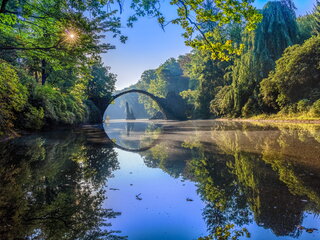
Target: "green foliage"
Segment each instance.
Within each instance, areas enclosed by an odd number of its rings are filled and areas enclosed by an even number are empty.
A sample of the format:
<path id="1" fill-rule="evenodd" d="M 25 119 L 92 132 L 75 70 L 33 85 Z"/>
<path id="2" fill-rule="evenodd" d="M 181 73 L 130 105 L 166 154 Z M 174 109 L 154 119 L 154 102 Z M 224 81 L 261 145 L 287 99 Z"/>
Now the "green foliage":
<path id="1" fill-rule="evenodd" d="M 98 121 L 96 107 L 87 99 L 100 98 L 107 99 L 114 89 L 115 75 L 109 72 L 109 68 L 102 65 L 99 55 L 114 47 L 100 41 L 104 37 L 103 32 L 113 33 L 115 37 L 125 40 L 120 34 L 120 20 L 116 15 L 116 11 L 103 10 L 107 1 L 90 1 L 86 2 L 61 0 L 55 1 L 48 0 L 42 1 L 28 1 L 3 1 L 0 10 L 0 47 L 1 59 L 4 59 L 13 66 L 24 87 L 12 85 L 12 94 L 19 92 L 21 96 L 17 96 L 11 103 L 6 100 L 11 109 L 6 108 L 6 113 L 1 114 L 1 122 L 13 128 L 40 129 L 51 124 L 76 124 L 84 122 L 89 119 Z M 25 94 L 24 98 L 28 103 L 18 108 L 19 98 Z M 13 84 L 18 78 L 10 73 Z M 1 81 L 9 76 L 3 75 Z M 1 60 L 1 67 L 7 67 L 3 64 Z M 95 100 L 96 105 L 101 103 Z"/>
<path id="2" fill-rule="evenodd" d="M 232 87 L 230 86 L 223 86 L 225 87 L 221 87 L 217 88 L 217 93 L 214 98 L 210 103 L 210 111 L 216 115 L 219 116 L 232 116 L 233 109 L 234 103 Z"/>
<path id="3" fill-rule="evenodd" d="M 300 44 L 311 37 L 314 29 L 315 23 L 314 18 L 312 14 L 307 14 L 307 15 L 297 18 L 297 23 L 299 31 L 299 42 Z"/>
<path id="4" fill-rule="evenodd" d="M 300 112 L 304 112 L 309 110 L 310 108 L 310 100 L 308 99 L 303 99 L 297 102 L 297 111 Z"/>
<path id="5" fill-rule="evenodd" d="M 265 78 L 275 69 L 276 61 L 280 58 L 287 47 L 311 37 L 311 29 L 314 24 L 311 14 L 297 19 L 294 12 L 295 6 L 291 0 L 268 2 L 261 11 L 263 19 L 258 25 L 256 30 L 251 32 L 245 30 L 241 24 L 231 23 L 227 24 L 225 28 L 216 28 L 217 24 L 209 18 L 200 25 L 203 30 L 210 32 L 215 39 L 230 39 L 239 45 L 244 44 L 243 54 L 238 58 L 227 63 L 220 60 L 213 60 L 210 50 L 202 51 L 196 50 L 179 58 L 176 64 L 171 58 L 156 70 L 145 73 L 142 80 L 136 85 L 158 96 L 166 96 L 169 91 L 175 91 L 181 95 L 189 105 L 187 116 L 195 118 L 207 118 L 220 116 L 237 117 L 249 117 L 264 112 L 272 113 L 281 110 L 272 99 L 278 94 L 273 82 L 269 83 L 268 87 L 260 88 L 260 82 Z M 278 102 L 282 102 L 283 106 L 288 104 L 287 109 L 297 109 L 297 105 L 292 107 L 286 99 L 288 97 L 284 94 L 279 97 Z M 144 98 L 142 101 L 148 109 L 157 109 L 155 104 Z M 219 15 L 219 10 L 211 5 L 203 7 L 211 13 Z M 188 77 L 187 82 L 181 81 L 184 77 Z M 307 63 L 310 68 L 316 63 Z M 311 94 L 317 99 L 316 93 Z M 180 67 L 173 67 L 179 63 Z M 183 88 L 179 84 L 183 83 Z"/>
<path id="6" fill-rule="evenodd" d="M 199 52 L 195 52 L 191 57 L 187 74 L 191 79 L 197 79 L 196 89 L 193 96 L 194 101 L 193 103 L 194 107 L 194 111 L 193 115 L 199 117 L 208 118 L 213 115 L 210 112 L 210 102 L 218 92 L 220 86 L 222 86 L 226 84 L 224 77 L 225 73 L 226 74 L 229 63 L 223 62 L 216 60 L 212 60 L 209 54 L 202 54 Z"/>
<path id="7" fill-rule="evenodd" d="M 312 16 L 313 16 L 314 21 L 314 25 L 313 29 L 315 34 L 320 34 L 320 1 L 318 0 L 316 0 L 316 4 L 315 4 Z"/>
<path id="8" fill-rule="evenodd" d="M 244 228 L 240 230 L 236 230 L 234 228 L 236 227 L 232 224 L 228 224 L 225 226 L 221 227 L 217 227 L 212 235 L 205 237 L 201 237 L 197 239 L 200 240 L 239 240 L 241 236 L 242 237 L 250 238 L 251 235 L 246 228 Z"/>
<path id="9" fill-rule="evenodd" d="M 189 106 L 187 112 L 188 118 L 209 118 L 222 116 L 233 117 L 250 117 L 262 113 L 274 113 L 281 110 L 281 114 L 289 113 L 294 114 L 307 107 L 304 111 L 311 116 L 316 116 L 309 111 L 313 102 L 319 98 L 317 87 L 307 79 L 318 76 L 315 72 L 318 65 L 316 56 L 310 57 L 309 61 L 302 65 L 297 64 L 294 54 L 289 56 L 286 49 L 297 43 L 302 43 L 312 36 L 312 30 L 315 26 L 314 13 L 296 19 L 294 2 L 290 0 L 268 2 L 260 12 L 263 18 L 254 31 L 246 31 L 244 26 L 235 21 L 231 21 L 222 28 L 211 16 L 217 15 L 217 20 L 221 12 L 216 2 L 203 4 L 202 8 L 208 15 L 205 21 L 200 17 L 199 27 L 204 33 L 208 33 L 212 39 L 222 42 L 228 39 L 238 47 L 242 46 L 243 52 L 241 56 L 227 63 L 222 61 L 220 55 L 218 60 L 213 60 L 212 51 L 200 44 L 198 49 L 188 54 L 179 57 L 177 61 L 170 59 L 156 70 L 150 70 L 145 72 L 138 83 L 134 87 L 146 90 L 157 96 L 164 97 L 171 91 L 178 93 Z M 284 91 L 289 91 L 292 85 L 286 86 L 295 72 L 300 79 L 293 80 L 302 83 L 296 88 L 297 92 L 301 85 L 304 90 L 290 95 L 297 97 L 295 101 L 288 100 L 288 92 L 279 93 L 277 84 L 282 84 Z M 265 81 L 269 74 L 273 76 L 271 71 L 276 71 L 276 61 L 287 54 L 286 61 L 282 64 L 282 68 L 287 69 L 283 74 L 283 80 L 273 81 Z M 158 111 L 157 105 L 144 96 L 139 98 L 151 114 Z M 178 3 L 187 11 L 185 16 L 198 9 L 200 3 L 192 3 L 182 1 Z M 152 8 L 153 1 L 149 7 L 142 9 L 138 2 L 136 6 L 141 10 L 141 14 L 153 14 L 158 11 Z M 306 106 L 306 102 L 296 103 L 302 99 L 307 99 L 311 102 Z M 200 36 L 196 40 L 205 41 L 205 36 Z M 192 11 L 188 12 L 189 4 L 193 6 Z M 312 48 L 318 49 L 316 45 Z M 279 75 L 274 75 L 277 79 Z M 307 96 L 310 92 L 311 96 Z"/>
<path id="10" fill-rule="evenodd" d="M 48 0 L 37 2 L 28 0 L 23 2 L 13 1 L 6 2 L 0 12 L 0 29 L 6 29 L 5 33 L 4 42 L 1 42 L 1 49 L 11 50 L 9 49 L 37 50 L 30 53 L 35 57 L 58 60 L 58 57 L 65 57 L 67 51 L 69 56 L 71 55 L 86 58 L 86 54 L 95 54 L 110 48 L 110 45 L 98 43 L 103 36 L 101 34 L 102 29 L 108 29 L 108 31 L 113 32 L 116 36 L 120 34 L 119 28 L 120 26 L 119 19 L 114 16 L 115 12 L 105 12 L 103 8 L 107 2 L 99 1 L 80 2 L 74 1 L 71 3 L 65 0 L 52 1 Z M 15 40 L 8 45 L 5 40 L 10 38 Z M 19 30 L 19 38 L 15 38 L 17 27 Z M 85 12 L 91 14 L 84 14 Z"/>
<path id="11" fill-rule="evenodd" d="M 263 19 L 254 33 L 246 34 L 244 38 L 246 48 L 245 52 L 240 59 L 236 61 L 233 70 L 233 80 L 232 84 L 234 95 L 234 113 L 238 116 L 247 116 L 256 112 L 254 111 L 261 111 L 258 106 L 251 107 L 251 109 L 241 109 L 248 104 L 248 100 L 258 104 L 259 82 L 268 75 L 269 72 L 274 68 L 276 60 L 281 57 L 284 50 L 289 46 L 297 42 L 297 37 L 298 33 L 294 11 L 280 2 L 268 2 L 262 11 Z"/>
<path id="12" fill-rule="evenodd" d="M 101 61 L 102 60 L 98 60 L 91 68 L 91 73 L 92 77 L 89 81 L 87 87 L 87 95 L 89 99 L 104 98 L 110 97 L 112 93 L 114 90 L 114 85 L 116 81 L 116 75 L 110 72 L 110 67 L 105 67 Z"/>
<path id="13" fill-rule="evenodd" d="M 13 126 L 13 122 L 16 118 L 15 114 L 23 110 L 24 105 L 26 104 L 27 98 L 27 93 L 26 89 L 19 81 L 17 73 L 13 67 L 8 63 L 4 61 L 0 60 L 0 107 L 0 134 L 11 129 Z"/>
<path id="14" fill-rule="evenodd" d="M 261 93 L 264 103 L 275 110 L 279 110 L 284 109 L 287 105 L 291 105 L 296 103 L 303 99 L 307 99 L 312 102 L 317 101 L 320 97 L 320 84 L 319 86 L 320 66 L 319 64 L 320 60 L 320 38 L 319 37 L 313 37 L 305 42 L 303 45 L 296 45 L 288 48 L 285 52 L 282 58 L 280 58 L 277 62 L 275 71 L 270 73 L 269 77 L 265 79 L 261 82 Z"/>
<path id="15" fill-rule="evenodd" d="M 100 110 L 95 103 L 90 100 L 89 100 L 84 101 L 84 102 L 86 109 L 86 113 L 85 122 L 90 123 L 94 123 L 94 124 L 102 122 L 101 121 L 101 115 L 102 115 Z"/>
<path id="16" fill-rule="evenodd" d="M 187 99 L 187 102 L 191 104 L 195 103 L 195 102 L 198 97 L 198 92 L 197 90 L 193 90 L 190 89 L 180 92 L 180 96 L 184 99 Z"/>
<path id="17" fill-rule="evenodd" d="M 189 83 L 189 78 L 184 76 L 182 69 L 178 61 L 174 58 L 170 58 L 164 63 L 160 65 L 157 69 L 153 70 L 148 70 L 143 73 L 139 82 L 135 85 L 131 86 L 132 88 L 136 88 L 148 91 L 150 93 L 158 97 L 164 98 L 170 93 L 178 94 L 182 91 L 187 90 Z M 144 104 L 144 106 L 148 113 L 152 116 L 160 110 L 156 102 L 150 99 L 149 97 L 141 95 L 139 98 L 139 102 Z"/>
<path id="18" fill-rule="evenodd" d="M 60 59 L 65 57 L 64 51 L 71 55 L 84 59 L 89 55 L 94 55 L 112 48 L 109 44 L 103 44 L 98 41 L 105 36 L 100 33 L 106 30 L 112 33 L 114 37 L 119 37 L 120 41 L 125 42 L 127 38 L 120 33 L 121 19 L 117 16 L 118 10 L 107 1 L 87 1 L 83 2 L 62 0 L 54 1 L 47 0 L 39 2 L 29 0 L 21 2 L 4 2 L 0 12 L 0 30 L 5 30 L 5 38 L 0 42 L 4 49 L 21 49 L 34 50 L 31 55 L 41 60 L 45 59 L 49 62 L 55 61 L 56 67 L 62 67 Z M 242 24 L 248 31 L 252 31 L 262 17 L 252 5 L 253 0 L 214 0 L 211 7 L 200 1 L 198 2 L 186 0 L 173 0 L 169 3 L 176 7 L 178 17 L 170 20 L 171 23 L 179 24 L 185 31 L 186 44 L 204 52 L 210 52 L 213 58 L 226 60 L 230 59 L 230 55 L 240 54 L 243 46 L 232 42 L 230 38 L 216 38 L 212 31 L 208 31 L 202 26 L 209 25 L 221 30 L 226 24 L 233 23 Z M 129 26 L 140 17 L 148 15 L 156 17 L 162 28 L 168 23 L 158 6 L 161 3 L 157 0 L 153 1 L 139 1 L 132 1 L 130 7 L 134 9 L 134 14 L 128 20 Z M 20 33 L 19 38 L 15 38 L 17 25 Z M 122 3 L 117 1 L 122 12 Z M 201 37 L 196 37 L 194 33 L 199 33 Z"/>
<path id="19" fill-rule="evenodd" d="M 261 21 L 262 16 L 258 12 L 252 5 L 253 0 L 213 0 L 211 4 L 206 4 L 202 1 L 184 0 L 171 0 L 169 4 L 176 6 L 177 10 L 177 18 L 168 21 L 174 24 L 179 24 L 184 30 L 183 37 L 184 35 L 186 45 L 190 46 L 206 54 L 208 53 L 213 59 L 230 60 L 231 56 L 240 54 L 243 48 L 243 45 L 238 45 L 229 38 L 224 38 L 222 34 L 214 32 L 213 29 L 219 32 L 222 31 L 225 26 L 231 23 L 235 23 L 243 25 L 247 31 L 251 31 L 255 29 L 257 23 Z M 168 23 L 158 6 L 161 2 L 157 0 L 153 1 L 138 1 L 132 1 L 131 7 L 135 10 L 135 14 L 129 18 L 129 26 L 132 26 L 132 22 L 141 16 L 149 15 L 157 18 L 159 23 L 163 27 Z M 214 27 L 208 31 L 207 25 Z M 196 33 L 200 35 L 198 37 Z"/>
<path id="20" fill-rule="evenodd" d="M 314 117 L 320 117 L 320 99 L 316 101 L 315 101 L 311 107 L 309 111 L 310 115 Z"/>
<path id="21" fill-rule="evenodd" d="M 24 115 L 21 120 L 22 120 L 21 126 L 22 124 L 24 128 L 31 129 L 40 130 L 44 125 L 44 111 L 42 107 L 39 108 L 39 109 L 30 105 L 26 107 Z"/>
<path id="22" fill-rule="evenodd" d="M 32 101 L 34 104 L 36 106 L 43 109 L 44 113 L 44 118 L 48 124 L 77 124 L 85 121 L 86 113 L 86 109 L 84 103 L 80 100 L 71 95 L 66 95 L 62 93 L 56 89 L 48 85 L 44 86 L 37 86 L 32 97 Z"/>

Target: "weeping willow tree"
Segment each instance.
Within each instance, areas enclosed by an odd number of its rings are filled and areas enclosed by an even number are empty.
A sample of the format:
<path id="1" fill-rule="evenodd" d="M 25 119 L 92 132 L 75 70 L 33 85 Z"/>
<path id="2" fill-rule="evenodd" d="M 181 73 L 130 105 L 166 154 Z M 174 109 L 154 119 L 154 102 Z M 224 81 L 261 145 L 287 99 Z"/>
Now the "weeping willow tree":
<path id="1" fill-rule="evenodd" d="M 262 11 L 263 17 L 262 21 L 254 32 L 244 34 L 243 40 L 246 47 L 243 55 L 238 59 L 237 59 L 233 68 L 232 85 L 233 96 L 234 102 L 232 111 L 234 116 L 247 116 L 261 111 L 258 99 L 259 91 L 259 84 L 261 80 L 267 76 L 270 71 L 274 69 L 276 60 L 280 58 L 284 50 L 289 46 L 295 44 L 298 40 L 298 31 L 294 9 L 294 5 L 289 5 L 287 1 L 278 1 L 274 2 L 268 2 Z"/>
<path id="2" fill-rule="evenodd" d="M 320 34 L 320 1 L 318 0 L 317 0 L 313 11 L 314 25 L 314 30 L 315 34 Z"/>

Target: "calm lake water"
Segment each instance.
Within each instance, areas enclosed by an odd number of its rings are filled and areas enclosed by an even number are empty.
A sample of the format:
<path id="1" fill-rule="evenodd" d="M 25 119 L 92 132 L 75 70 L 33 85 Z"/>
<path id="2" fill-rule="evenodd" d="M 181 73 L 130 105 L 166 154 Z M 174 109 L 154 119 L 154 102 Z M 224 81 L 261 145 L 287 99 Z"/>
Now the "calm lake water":
<path id="1" fill-rule="evenodd" d="M 155 240 L 230 239 L 252 239 L 256 240 L 289 239 L 320 240 L 320 125 L 310 124 L 274 124 L 227 122 L 208 120 L 187 121 L 183 122 L 135 120 L 136 121 L 113 120 L 105 123 L 103 127 L 88 126 L 75 130 L 59 130 L 31 135 L 0 143 L 0 239 L 112 239 Z"/>

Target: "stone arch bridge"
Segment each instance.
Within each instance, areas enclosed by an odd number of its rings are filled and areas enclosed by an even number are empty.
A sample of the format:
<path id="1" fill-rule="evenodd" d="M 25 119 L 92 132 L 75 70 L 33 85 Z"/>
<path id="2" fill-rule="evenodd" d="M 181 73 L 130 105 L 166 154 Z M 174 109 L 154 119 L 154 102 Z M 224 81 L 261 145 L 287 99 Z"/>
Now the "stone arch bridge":
<path id="1" fill-rule="evenodd" d="M 116 99 L 123 95 L 131 93 L 137 93 L 145 95 L 149 97 L 157 103 L 161 111 L 164 115 L 166 119 L 171 120 L 186 120 L 186 105 L 182 98 L 178 94 L 171 92 L 169 92 L 165 98 L 158 97 L 146 91 L 137 89 L 130 89 L 111 96 L 111 100 L 107 103 L 106 110 L 110 104 Z"/>

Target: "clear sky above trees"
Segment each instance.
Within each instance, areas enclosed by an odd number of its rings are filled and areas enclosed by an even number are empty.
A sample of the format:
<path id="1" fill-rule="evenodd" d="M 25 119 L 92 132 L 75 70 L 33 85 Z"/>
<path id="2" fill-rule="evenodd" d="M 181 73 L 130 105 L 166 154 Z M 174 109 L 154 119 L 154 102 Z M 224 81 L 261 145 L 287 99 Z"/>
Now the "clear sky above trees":
<path id="1" fill-rule="evenodd" d="M 111 66 L 111 71 L 118 75 L 116 87 L 119 90 L 137 82 L 141 76 L 142 72 L 148 69 L 154 69 L 170 57 L 177 57 L 192 50 L 190 47 L 185 46 L 183 37 L 181 35 L 183 32 L 182 28 L 178 25 L 171 25 L 167 26 L 164 32 L 158 24 L 156 19 L 146 18 L 138 19 L 138 22 L 134 23 L 134 28 L 124 28 L 123 31 L 129 38 L 126 44 L 122 44 L 118 39 L 106 39 L 106 43 L 111 41 L 116 47 L 116 50 L 112 50 L 102 56 L 105 64 Z M 315 0 L 294 0 L 297 8 L 297 15 L 299 16 L 311 11 Z M 163 11 L 168 18 L 175 15 L 175 9 L 165 4 L 163 6 Z M 132 13 L 126 4 L 123 13 L 124 20 Z M 254 5 L 259 8 L 263 7 L 267 0 L 256 0 Z"/>

